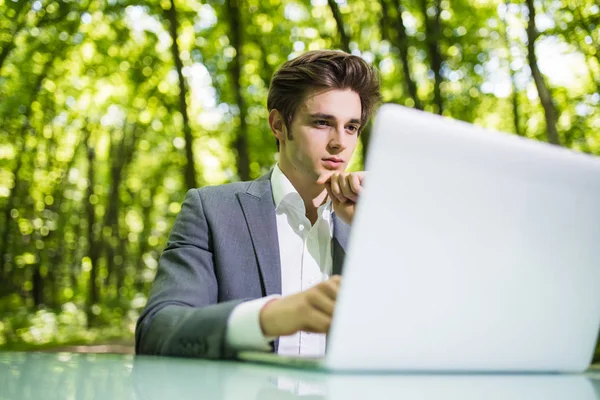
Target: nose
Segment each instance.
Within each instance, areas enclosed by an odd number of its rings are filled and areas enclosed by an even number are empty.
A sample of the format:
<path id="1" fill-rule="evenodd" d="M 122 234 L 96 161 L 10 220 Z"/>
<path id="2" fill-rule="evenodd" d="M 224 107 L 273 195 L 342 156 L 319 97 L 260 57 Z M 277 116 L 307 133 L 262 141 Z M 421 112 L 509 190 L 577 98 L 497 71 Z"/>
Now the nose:
<path id="1" fill-rule="evenodd" d="M 346 140 L 347 140 L 346 136 L 345 127 L 342 125 L 330 129 L 330 136 L 328 144 L 328 148 L 332 151 L 334 151 L 338 153 L 343 151 L 347 147 Z"/>

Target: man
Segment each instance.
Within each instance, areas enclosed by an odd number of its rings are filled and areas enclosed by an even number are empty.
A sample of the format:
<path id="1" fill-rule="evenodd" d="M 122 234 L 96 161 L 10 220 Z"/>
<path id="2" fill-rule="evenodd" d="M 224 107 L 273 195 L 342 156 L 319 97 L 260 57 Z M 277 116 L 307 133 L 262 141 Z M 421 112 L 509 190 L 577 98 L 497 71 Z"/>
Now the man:
<path id="1" fill-rule="evenodd" d="M 326 336 L 332 319 L 349 230 L 364 174 L 344 172 L 356 146 L 359 134 L 379 101 L 379 83 L 376 71 L 359 57 L 336 51 L 312 51 L 287 62 L 274 74 L 268 95 L 269 123 L 278 145 L 279 161 L 271 172 L 255 181 L 189 190 L 159 263 L 157 274 L 147 305 L 138 322 L 136 330 L 136 353 L 211 358 L 233 358 L 239 350 L 274 351 L 281 354 L 324 354 Z"/>

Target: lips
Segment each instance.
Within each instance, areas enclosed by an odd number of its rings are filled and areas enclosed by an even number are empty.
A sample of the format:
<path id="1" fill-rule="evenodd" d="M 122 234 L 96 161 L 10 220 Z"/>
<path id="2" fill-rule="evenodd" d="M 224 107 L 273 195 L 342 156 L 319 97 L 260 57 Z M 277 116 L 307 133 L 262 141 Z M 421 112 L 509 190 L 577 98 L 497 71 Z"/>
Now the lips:
<path id="1" fill-rule="evenodd" d="M 343 166 L 343 160 L 339 158 L 335 157 L 330 157 L 332 158 L 326 158 L 322 160 L 326 167 L 327 167 L 331 169 L 336 169 L 342 166 Z"/>

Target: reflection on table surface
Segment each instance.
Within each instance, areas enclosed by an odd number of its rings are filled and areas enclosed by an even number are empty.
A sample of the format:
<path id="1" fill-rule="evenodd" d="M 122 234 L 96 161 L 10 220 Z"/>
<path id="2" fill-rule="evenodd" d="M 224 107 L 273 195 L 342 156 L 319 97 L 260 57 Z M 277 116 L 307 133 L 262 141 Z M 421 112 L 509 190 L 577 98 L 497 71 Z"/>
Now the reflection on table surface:
<path id="1" fill-rule="evenodd" d="M 600 400 L 600 373 L 591 372 L 584 375 L 501 375 L 483 374 L 477 375 L 457 374 L 453 375 L 367 374 L 340 374 L 256 365 L 248 363 L 134 356 L 31 353 L 0 353 L 0 399 L 222 399 L 226 400 L 249 399 L 385 399 L 455 399 L 468 400 L 491 399 Z"/>

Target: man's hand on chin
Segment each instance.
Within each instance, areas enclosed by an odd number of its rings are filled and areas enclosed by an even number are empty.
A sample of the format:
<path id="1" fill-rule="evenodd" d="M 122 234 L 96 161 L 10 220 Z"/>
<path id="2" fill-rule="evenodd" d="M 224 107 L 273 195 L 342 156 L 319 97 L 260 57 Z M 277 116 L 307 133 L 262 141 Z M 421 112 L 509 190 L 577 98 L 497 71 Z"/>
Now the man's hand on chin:
<path id="1" fill-rule="evenodd" d="M 333 203 L 333 207 L 336 215 L 348 224 L 351 224 L 354 216 L 356 203 L 362 190 L 362 184 L 366 174 L 363 170 L 359 172 L 336 172 L 321 176 L 317 182 L 319 184 L 324 184 Z"/>

